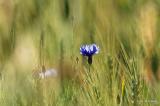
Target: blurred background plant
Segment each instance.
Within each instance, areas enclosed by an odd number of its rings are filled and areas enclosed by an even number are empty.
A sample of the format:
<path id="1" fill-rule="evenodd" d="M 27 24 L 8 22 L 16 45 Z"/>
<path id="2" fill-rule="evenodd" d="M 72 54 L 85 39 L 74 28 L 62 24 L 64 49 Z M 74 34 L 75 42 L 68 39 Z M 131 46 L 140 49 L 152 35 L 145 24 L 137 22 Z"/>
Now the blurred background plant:
<path id="1" fill-rule="evenodd" d="M 59 106 L 98 106 L 96 105 L 113 106 L 120 105 L 124 106 L 137 105 L 143 106 L 160 105 L 160 86 L 159 82 L 160 78 L 160 65 L 159 61 L 160 55 L 160 33 L 159 29 L 160 23 L 159 10 L 160 4 L 160 0 L 77 0 L 12 0 L 0 0 L 0 105 L 3 106 Z M 100 53 L 93 57 L 93 62 L 88 73 L 88 66 L 87 59 L 81 56 L 79 49 L 82 44 L 88 44 L 90 43 L 96 43 L 100 48 Z M 55 69 L 58 75 L 53 77 L 40 79 L 42 78 L 37 75 L 49 69 Z M 89 74 L 89 79 L 87 74 Z"/>

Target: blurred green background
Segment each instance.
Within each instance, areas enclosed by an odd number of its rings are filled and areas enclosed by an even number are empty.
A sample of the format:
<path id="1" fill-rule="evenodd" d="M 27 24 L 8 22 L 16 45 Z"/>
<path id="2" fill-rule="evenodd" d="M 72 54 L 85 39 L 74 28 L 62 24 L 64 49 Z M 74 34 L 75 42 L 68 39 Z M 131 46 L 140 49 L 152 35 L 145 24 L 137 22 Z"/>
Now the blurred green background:
<path id="1" fill-rule="evenodd" d="M 159 29 L 160 23 L 160 0 L 25 0 L 1 0 L 0 3 L 0 105 L 3 106 L 100 106 L 114 106 L 118 105 L 127 106 L 137 105 L 144 106 L 160 105 L 160 98 L 159 93 L 160 86 L 159 82 L 160 78 L 160 65 L 159 61 L 160 55 L 160 33 Z M 84 44 L 90 44 L 95 42 L 100 48 L 100 54 L 93 56 L 93 63 L 89 70 L 86 58 L 81 56 L 79 52 L 80 46 Z M 58 76 L 51 78 L 40 79 L 36 77 L 41 70 L 43 66 L 47 69 L 53 68 L 57 71 Z"/>

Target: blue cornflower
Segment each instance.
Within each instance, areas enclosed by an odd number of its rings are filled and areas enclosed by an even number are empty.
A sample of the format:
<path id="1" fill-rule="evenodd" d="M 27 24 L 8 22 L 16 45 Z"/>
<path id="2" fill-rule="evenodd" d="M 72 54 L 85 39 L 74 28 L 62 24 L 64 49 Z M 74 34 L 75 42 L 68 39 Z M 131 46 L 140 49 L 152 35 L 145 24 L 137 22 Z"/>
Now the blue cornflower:
<path id="1" fill-rule="evenodd" d="M 82 56 L 87 56 L 88 58 L 88 63 L 91 64 L 92 64 L 92 57 L 94 54 L 98 54 L 99 52 L 99 47 L 95 44 L 91 44 L 89 45 L 82 45 L 80 48 L 80 54 L 84 55 Z"/>

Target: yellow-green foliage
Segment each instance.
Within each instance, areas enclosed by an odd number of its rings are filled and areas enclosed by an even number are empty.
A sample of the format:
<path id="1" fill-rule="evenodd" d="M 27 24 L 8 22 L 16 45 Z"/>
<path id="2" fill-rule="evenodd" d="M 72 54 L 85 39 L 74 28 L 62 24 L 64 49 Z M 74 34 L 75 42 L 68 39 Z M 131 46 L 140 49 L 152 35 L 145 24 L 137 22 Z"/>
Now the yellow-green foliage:
<path id="1" fill-rule="evenodd" d="M 123 106 L 138 105 L 143 106 L 160 105 L 159 86 L 160 75 L 159 74 L 160 43 L 159 30 L 160 23 L 159 14 L 160 4 L 159 0 L 0 0 L 0 106 L 116 106 L 120 105 Z M 93 63 L 91 66 L 87 63 L 87 59 L 81 55 L 79 50 L 81 45 L 95 43 L 101 48 L 99 54 L 93 56 Z M 53 68 L 57 71 L 58 75 L 52 78 L 47 78 L 41 79 L 37 78 L 38 73 L 40 72 L 43 66 L 47 69 Z"/>

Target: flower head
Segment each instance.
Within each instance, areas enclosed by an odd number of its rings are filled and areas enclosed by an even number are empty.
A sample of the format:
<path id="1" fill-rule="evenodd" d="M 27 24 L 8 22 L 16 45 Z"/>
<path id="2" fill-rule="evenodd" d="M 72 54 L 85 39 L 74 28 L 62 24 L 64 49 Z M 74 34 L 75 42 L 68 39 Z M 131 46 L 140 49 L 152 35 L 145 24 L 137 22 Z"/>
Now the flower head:
<path id="1" fill-rule="evenodd" d="M 99 47 L 95 44 L 91 44 L 89 45 L 82 45 L 80 48 L 80 54 L 84 55 L 82 56 L 87 56 L 88 58 L 88 63 L 91 64 L 92 64 L 92 57 L 94 54 L 98 54 L 99 52 Z"/>
<path id="2" fill-rule="evenodd" d="M 46 70 L 44 72 L 40 72 L 39 75 L 40 78 L 45 79 L 43 78 L 56 77 L 57 75 L 57 71 L 54 69 L 50 69 Z"/>
<path id="3" fill-rule="evenodd" d="M 99 47 L 95 44 L 91 44 L 89 45 L 82 45 L 80 48 L 80 54 L 82 54 L 84 56 L 88 56 L 89 57 L 95 54 L 98 54 L 99 52 Z"/>

